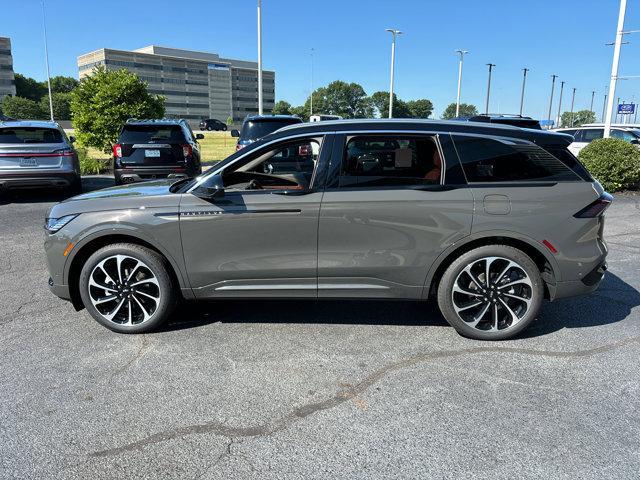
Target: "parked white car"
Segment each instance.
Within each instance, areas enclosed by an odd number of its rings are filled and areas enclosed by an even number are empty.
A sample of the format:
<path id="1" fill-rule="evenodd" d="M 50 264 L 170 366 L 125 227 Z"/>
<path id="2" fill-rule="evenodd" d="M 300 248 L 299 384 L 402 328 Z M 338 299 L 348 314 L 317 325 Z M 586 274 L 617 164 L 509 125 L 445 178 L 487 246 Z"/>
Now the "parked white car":
<path id="1" fill-rule="evenodd" d="M 603 138 L 604 134 L 604 126 L 601 124 L 589 124 L 574 128 L 564 128 L 554 129 L 555 132 L 564 133 L 574 136 L 574 141 L 568 148 L 576 157 L 582 149 L 592 141 L 598 139 Z M 640 145 L 640 126 L 636 125 L 622 124 L 613 124 L 611 131 L 611 137 L 621 139 L 633 144 Z"/>

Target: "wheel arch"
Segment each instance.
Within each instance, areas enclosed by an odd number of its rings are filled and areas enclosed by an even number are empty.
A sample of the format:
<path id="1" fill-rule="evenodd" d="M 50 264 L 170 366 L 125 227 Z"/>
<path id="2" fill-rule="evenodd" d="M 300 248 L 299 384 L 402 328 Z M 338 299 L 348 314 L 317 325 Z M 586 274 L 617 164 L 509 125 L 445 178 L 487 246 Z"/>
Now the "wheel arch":
<path id="1" fill-rule="evenodd" d="M 434 295 L 441 278 L 447 268 L 456 258 L 473 249 L 481 246 L 498 244 L 507 245 L 517 248 L 529 256 L 539 269 L 544 282 L 545 298 L 554 299 L 556 282 L 560 280 L 560 271 L 556 260 L 549 251 L 545 251 L 544 245 L 522 235 L 511 232 L 481 232 L 481 233 L 466 237 L 461 241 L 454 243 L 439 256 L 431 267 L 425 280 L 422 296 L 426 298 Z"/>
<path id="2" fill-rule="evenodd" d="M 85 262 L 92 254 L 101 248 L 108 245 L 118 243 L 129 243 L 145 247 L 157 253 L 166 261 L 169 274 L 173 282 L 180 288 L 182 296 L 191 291 L 190 287 L 185 281 L 179 267 L 175 261 L 170 255 L 151 243 L 147 240 L 127 232 L 126 233 L 109 231 L 109 233 L 98 234 L 94 235 L 90 238 L 83 240 L 82 244 L 73 249 L 74 253 L 73 257 L 68 260 L 65 270 L 65 281 L 68 286 L 72 304 L 77 311 L 85 308 L 80 295 L 79 281 L 80 273 Z"/>

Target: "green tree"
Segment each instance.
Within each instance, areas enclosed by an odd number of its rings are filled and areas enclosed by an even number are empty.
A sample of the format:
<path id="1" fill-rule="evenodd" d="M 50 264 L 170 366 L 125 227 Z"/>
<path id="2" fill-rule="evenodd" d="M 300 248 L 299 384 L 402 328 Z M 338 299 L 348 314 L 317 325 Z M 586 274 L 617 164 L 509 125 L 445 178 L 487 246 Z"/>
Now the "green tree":
<path id="1" fill-rule="evenodd" d="M 388 118 L 389 100 L 389 92 L 379 91 L 370 96 L 370 100 L 374 108 L 377 112 L 377 116 L 380 118 Z M 397 98 L 396 94 L 394 92 L 393 115 L 394 118 L 412 118 L 412 113 L 407 103 Z"/>
<path id="2" fill-rule="evenodd" d="M 370 99 L 366 94 L 362 86 L 356 83 L 348 83 L 338 80 L 324 87 L 319 88 L 312 93 L 313 97 L 313 111 L 319 113 L 335 115 L 339 115 L 345 118 L 372 118 L 374 109 Z M 306 101 L 304 107 L 305 112 L 301 112 L 296 109 L 292 110 L 302 118 L 307 118 L 310 110 L 310 96 Z"/>
<path id="3" fill-rule="evenodd" d="M 30 99 L 17 96 L 6 96 L 2 102 L 2 113 L 8 117 L 21 120 L 43 119 L 47 117 L 45 112 L 41 108 L 39 104 L 35 101 Z"/>
<path id="4" fill-rule="evenodd" d="M 459 110 L 459 116 L 463 117 L 479 115 L 478 114 L 477 108 L 471 104 L 461 103 Z M 450 103 L 446 108 L 443 113 L 441 118 L 446 120 L 456 118 L 456 103 Z"/>
<path id="5" fill-rule="evenodd" d="M 298 116 L 299 117 L 304 121 L 309 121 L 309 114 L 310 110 L 304 105 L 301 106 L 291 107 L 290 111 L 292 115 Z M 315 108 L 315 102 L 314 104 L 314 110 Z M 314 98 L 314 103 L 315 101 L 315 96 Z"/>
<path id="6" fill-rule="evenodd" d="M 561 118 L 561 127 L 578 127 L 585 124 L 590 123 L 594 123 L 596 120 L 596 116 L 595 112 L 588 110 L 581 110 L 581 111 L 570 113 L 572 112 L 566 112 L 562 113 Z"/>
<path id="7" fill-rule="evenodd" d="M 418 99 L 416 100 L 411 100 L 407 102 L 407 106 L 410 112 L 410 116 L 413 118 L 424 119 L 429 118 L 433 111 L 433 105 L 431 101 L 427 99 Z"/>
<path id="8" fill-rule="evenodd" d="M 146 83 L 140 80 L 138 76 L 124 69 L 113 71 L 108 71 L 101 67 L 97 67 L 90 76 L 83 78 L 72 94 L 71 111 L 77 139 L 85 146 L 98 148 L 108 154 L 124 122 L 130 118 L 146 119 L 151 118 L 160 118 L 165 114 L 164 97 L 149 94 Z"/>
<path id="9" fill-rule="evenodd" d="M 64 76 L 56 76 L 51 78 L 51 85 L 52 93 L 70 93 L 78 86 L 79 82 L 78 80 L 72 77 Z"/>
<path id="10" fill-rule="evenodd" d="M 273 108 L 272 113 L 276 115 L 291 115 L 291 109 L 292 107 L 290 103 L 286 101 L 282 100 L 281 100 L 277 102 L 276 102 Z"/>
<path id="11" fill-rule="evenodd" d="M 72 93 L 57 92 L 52 93 L 53 102 L 54 120 L 71 120 L 71 105 Z M 49 96 L 47 93 L 40 101 L 40 107 L 45 114 L 48 114 L 50 109 L 49 100 Z"/>
<path id="12" fill-rule="evenodd" d="M 47 92 L 47 85 L 43 82 L 39 82 L 32 78 L 16 73 L 15 76 L 16 96 L 32 100 L 38 103 Z"/>

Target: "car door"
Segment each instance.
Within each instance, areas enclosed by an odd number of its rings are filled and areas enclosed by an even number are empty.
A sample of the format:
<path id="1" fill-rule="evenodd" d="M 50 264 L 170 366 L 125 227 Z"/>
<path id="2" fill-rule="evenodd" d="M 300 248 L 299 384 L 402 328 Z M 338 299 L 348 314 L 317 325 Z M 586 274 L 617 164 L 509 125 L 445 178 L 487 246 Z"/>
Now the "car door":
<path id="1" fill-rule="evenodd" d="M 389 133 L 355 133 L 335 137 L 327 184 L 320 211 L 318 239 L 318 297 L 349 296 L 354 297 L 421 298 L 427 271 L 445 248 L 470 233 L 474 200 L 460 177 L 454 180 L 454 172 L 462 172 L 448 135 L 393 132 Z M 448 175 L 453 183 L 458 185 L 445 185 Z"/>
<path id="2" fill-rule="evenodd" d="M 191 285 L 196 296 L 200 298 L 239 296 L 243 297 L 278 296 L 317 297 L 317 242 L 318 220 L 322 190 L 321 167 L 325 162 L 326 150 L 331 144 L 331 136 L 313 136 L 270 143 L 251 151 L 217 173 L 221 175 L 225 189 L 223 198 L 207 199 L 197 197 L 198 188 L 183 195 L 180 208 L 180 224 L 185 263 Z M 281 160 L 285 156 L 290 160 L 299 159 L 290 170 L 271 174 L 270 164 Z M 205 187 L 213 175 L 205 177 L 201 187 Z"/>

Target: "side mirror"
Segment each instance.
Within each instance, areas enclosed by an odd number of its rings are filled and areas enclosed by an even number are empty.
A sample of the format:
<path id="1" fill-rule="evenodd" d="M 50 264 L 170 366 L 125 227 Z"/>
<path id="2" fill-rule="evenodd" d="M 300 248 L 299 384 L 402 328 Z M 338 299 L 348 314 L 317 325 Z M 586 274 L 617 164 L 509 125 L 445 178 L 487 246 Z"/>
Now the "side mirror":
<path id="1" fill-rule="evenodd" d="M 69 136 L 69 141 L 71 144 L 75 143 L 76 139 L 74 136 Z"/>
<path id="2" fill-rule="evenodd" d="M 205 138 L 204 135 L 204 134 L 199 133 L 195 135 L 197 140 L 201 140 Z"/>
<path id="3" fill-rule="evenodd" d="M 193 191 L 193 194 L 199 198 L 207 200 L 214 200 L 219 199 L 224 197 L 225 193 L 222 177 L 219 173 L 207 180 L 208 186 L 203 186 L 199 187 Z"/>
<path id="4" fill-rule="evenodd" d="M 231 132 L 231 136 L 234 137 L 239 138 L 240 136 L 240 134 L 238 130 L 236 129 L 232 129 Z"/>

